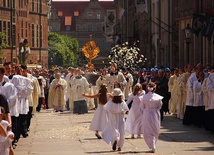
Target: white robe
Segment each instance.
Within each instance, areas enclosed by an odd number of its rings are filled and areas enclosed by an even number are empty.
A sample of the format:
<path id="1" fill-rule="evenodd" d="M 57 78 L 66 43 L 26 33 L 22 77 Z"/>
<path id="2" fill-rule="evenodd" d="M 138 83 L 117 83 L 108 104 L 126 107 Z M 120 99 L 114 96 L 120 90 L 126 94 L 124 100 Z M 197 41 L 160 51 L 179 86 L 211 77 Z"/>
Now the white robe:
<path id="1" fill-rule="evenodd" d="M 13 116 L 19 117 L 18 116 L 19 114 L 16 101 L 17 99 L 17 91 L 15 87 L 12 83 L 8 82 L 6 82 L 3 87 L 1 83 L 0 88 L 0 94 L 3 94 L 6 98 L 7 99 L 10 111 L 10 115 Z"/>
<path id="2" fill-rule="evenodd" d="M 128 114 L 125 124 L 125 131 L 131 134 L 142 134 L 143 132 L 142 133 L 143 121 L 143 112 L 141 108 L 140 109 L 140 104 L 141 100 L 140 99 L 145 93 L 145 91 L 142 91 L 144 92 L 138 95 L 135 95 L 131 94 L 126 102 L 127 104 L 127 105 L 132 101 L 133 101 L 132 104 L 131 108 Z"/>
<path id="3" fill-rule="evenodd" d="M 14 75 L 12 79 L 11 80 L 11 84 L 12 82 L 17 89 L 18 102 L 18 106 L 19 114 L 27 114 L 29 110 L 29 103 L 28 98 L 31 94 L 33 92 L 33 88 L 31 84 L 31 80 L 23 76 L 18 75 Z"/>
<path id="4" fill-rule="evenodd" d="M 97 79 L 96 84 L 97 90 L 100 90 L 100 86 L 103 84 L 107 85 L 107 81 L 106 76 L 101 76 Z"/>
<path id="5" fill-rule="evenodd" d="M 106 126 L 103 131 L 102 136 L 103 140 L 107 143 L 109 144 L 109 143 L 113 144 L 117 139 L 117 146 L 121 148 L 123 146 L 125 138 L 124 123 L 125 122 L 124 118 L 124 114 L 127 110 L 128 112 L 128 107 L 124 100 L 121 104 L 112 103 L 112 99 L 105 104 L 104 108 L 108 113 L 109 119 L 106 125 Z"/>
<path id="6" fill-rule="evenodd" d="M 121 72 L 119 72 L 115 75 L 107 74 L 106 78 L 107 82 L 107 84 L 108 92 L 111 93 L 113 92 L 114 88 L 120 88 L 123 93 L 124 93 L 126 85 L 127 85 L 127 82 L 124 76 Z M 115 85 L 116 80 L 118 82 L 119 86 L 117 85 Z"/>
<path id="7" fill-rule="evenodd" d="M 214 73 L 211 73 L 207 79 L 207 90 L 209 95 L 208 102 L 208 109 L 211 110 L 209 109 L 214 109 L 214 101 L 213 103 L 214 95 Z"/>
<path id="8" fill-rule="evenodd" d="M 160 110 L 162 105 L 162 101 L 163 97 L 157 94 L 150 92 L 149 92 L 143 96 L 141 100 L 141 107 L 143 110 L 143 131 L 144 139 L 146 143 L 150 149 L 154 148 L 155 150 L 156 146 L 156 142 L 158 138 L 160 130 Z"/>
<path id="9" fill-rule="evenodd" d="M 193 107 L 204 106 L 204 102 L 203 95 L 202 87 L 201 84 L 202 86 L 201 82 L 197 81 L 194 81 L 193 83 L 193 87 L 194 101 Z"/>
<path id="10" fill-rule="evenodd" d="M 194 102 L 193 87 L 194 80 L 195 81 L 197 81 L 197 78 L 195 73 L 192 73 L 189 78 L 187 82 L 187 86 L 188 88 L 187 92 L 186 105 L 189 106 L 193 106 Z"/>
<path id="11" fill-rule="evenodd" d="M 33 112 L 36 112 L 36 108 L 38 105 L 38 101 L 39 95 L 41 92 L 39 84 L 37 78 L 31 75 L 32 74 L 27 74 L 27 77 L 31 79 L 32 81 L 33 91 L 31 95 L 32 99 L 32 103 L 29 103 L 29 106 L 33 106 Z"/>
<path id="12" fill-rule="evenodd" d="M 126 73 L 128 74 L 124 75 L 127 80 L 128 77 L 129 81 L 128 79 L 126 86 L 125 87 L 124 95 L 126 100 L 127 100 L 132 92 L 133 81 L 133 77 L 130 73 Z"/>
<path id="13" fill-rule="evenodd" d="M 208 103 L 209 98 L 209 94 L 207 88 L 207 79 L 209 78 L 205 78 L 202 84 L 202 88 L 201 88 L 203 92 L 204 96 L 204 99 L 205 111 L 209 110 Z"/>
<path id="14" fill-rule="evenodd" d="M 74 101 L 86 100 L 86 98 L 81 95 L 84 94 L 88 94 L 89 92 L 89 84 L 86 78 L 82 76 L 80 78 L 78 77 L 74 77 L 73 79 L 71 88 L 74 93 L 75 91 L 74 96 Z"/>

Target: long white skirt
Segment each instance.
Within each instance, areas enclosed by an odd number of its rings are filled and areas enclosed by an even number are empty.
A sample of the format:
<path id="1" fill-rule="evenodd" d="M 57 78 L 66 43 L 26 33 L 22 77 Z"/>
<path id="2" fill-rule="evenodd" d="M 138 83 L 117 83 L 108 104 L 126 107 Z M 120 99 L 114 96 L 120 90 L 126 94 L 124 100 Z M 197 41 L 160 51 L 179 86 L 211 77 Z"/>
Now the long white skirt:
<path id="1" fill-rule="evenodd" d="M 135 105 L 133 104 L 128 114 L 125 124 L 125 131 L 131 134 L 143 134 L 143 128 L 142 130 L 143 124 L 143 112 L 139 105 Z"/>
<path id="2" fill-rule="evenodd" d="M 108 119 L 106 110 L 102 107 L 104 106 L 99 104 L 94 114 L 92 121 L 90 125 L 89 130 L 96 131 L 101 131 L 101 133 L 104 129 L 107 123 L 107 121 Z"/>
<path id="3" fill-rule="evenodd" d="M 122 147 L 124 144 L 125 137 L 124 124 L 124 115 L 122 112 L 121 114 L 115 113 L 116 114 L 109 113 L 109 118 L 108 123 L 107 123 L 105 128 L 102 134 L 102 137 L 105 142 L 109 144 L 109 143 L 113 144 L 115 140 L 116 141 L 117 139 L 117 147 L 123 148 Z"/>

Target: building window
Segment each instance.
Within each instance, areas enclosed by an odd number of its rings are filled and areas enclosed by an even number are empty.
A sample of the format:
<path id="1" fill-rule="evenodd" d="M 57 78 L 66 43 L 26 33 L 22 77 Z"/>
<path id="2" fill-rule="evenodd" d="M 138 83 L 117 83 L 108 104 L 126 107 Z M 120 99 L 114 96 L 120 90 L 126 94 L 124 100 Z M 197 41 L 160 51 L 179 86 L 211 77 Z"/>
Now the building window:
<path id="1" fill-rule="evenodd" d="M 59 17 L 63 16 L 63 12 L 62 11 L 58 11 L 58 15 Z"/>
<path id="2" fill-rule="evenodd" d="M 12 39 L 14 44 L 16 44 L 15 33 L 16 35 L 16 25 L 12 25 Z"/>
<path id="3" fill-rule="evenodd" d="M 97 32 L 101 32 L 102 31 L 102 27 L 101 24 L 96 24 L 96 30 Z"/>
<path id="4" fill-rule="evenodd" d="M 39 45 L 39 25 L 35 26 L 37 27 L 36 30 L 36 47 L 40 46 Z"/>
<path id="5" fill-rule="evenodd" d="M 88 16 L 89 19 L 93 19 L 93 14 L 91 13 L 89 13 Z"/>
<path id="6" fill-rule="evenodd" d="M 16 9 L 15 8 L 15 0 L 13 0 L 12 3 L 12 8 Z"/>
<path id="7" fill-rule="evenodd" d="M 75 11 L 74 14 L 75 17 L 79 16 L 79 11 Z"/>
<path id="8" fill-rule="evenodd" d="M 97 19 L 101 19 L 101 14 L 97 14 Z"/>
<path id="9" fill-rule="evenodd" d="M 36 5 L 37 5 L 36 10 L 37 8 L 37 12 L 39 12 L 39 0 L 37 0 Z"/>
<path id="10" fill-rule="evenodd" d="M 8 45 L 11 45 L 11 26 L 9 21 L 8 24 Z"/>
<path id="11" fill-rule="evenodd" d="M 25 26 L 25 35 L 27 39 L 28 33 L 28 23 L 26 21 Z"/>
<path id="12" fill-rule="evenodd" d="M 11 0 L 7 0 L 8 2 L 7 3 L 7 7 L 11 7 Z"/>
<path id="13" fill-rule="evenodd" d="M 88 31 L 93 31 L 93 25 L 92 24 L 88 24 Z"/>
<path id="14" fill-rule="evenodd" d="M 23 8 L 24 7 L 23 0 L 19 0 L 19 8 Z"/>
<path id="15" fill-rule="evenodd" d="M 40 47 L 44 46 L 43 45 L 43 29 L 41 24 L 40 26 Z"/>
<path id="16" fill-rule="evenodd" d="M 70 31 L 71 29 L 71 27 L 70 26 L 66 26 L 66 31 Z"/>
<path id="17" fill-rule="evenodd" d="M 3 31 L 6 32 L 6 21 L 3 21 Z"/>
<path id="18" fill-rule="evenodd" d="M 31 33 L 32 39 L 32 47 L 35 47 L 35 42 L 34 29 L 34 24 L 32 24 L 32 35 Z"/>
<path id="19" fill-rule="evenodd" d="M 32 0 L 32 11 L 34 11 L 34 0 Z"/>
<path id="20" fill-rule="evenodd" d="M 21 37 L 23 38 L 24 37 L 23 32 L 24 34 L 24 29 L 23 31 L 24 27 L 24 22 L 22 20 L 21 25 Z"/>
<path id="21" fill-rule="evenodd" d="M 6 7 L 6 0 L 3 0 L 3 7 Z"/>

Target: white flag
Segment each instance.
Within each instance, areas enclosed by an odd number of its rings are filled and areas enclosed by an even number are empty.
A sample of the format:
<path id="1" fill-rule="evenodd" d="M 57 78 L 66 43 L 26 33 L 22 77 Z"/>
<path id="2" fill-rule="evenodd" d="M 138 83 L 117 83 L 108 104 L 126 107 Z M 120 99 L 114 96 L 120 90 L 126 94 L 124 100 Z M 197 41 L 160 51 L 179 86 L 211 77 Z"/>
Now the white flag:
<path id="1" fill-rule="evenodd" d="M 136 4 L 136 11 L 139 12 L 144 12 L 144 11 L 148 13 L 148 0 L 135 0 Z"/>

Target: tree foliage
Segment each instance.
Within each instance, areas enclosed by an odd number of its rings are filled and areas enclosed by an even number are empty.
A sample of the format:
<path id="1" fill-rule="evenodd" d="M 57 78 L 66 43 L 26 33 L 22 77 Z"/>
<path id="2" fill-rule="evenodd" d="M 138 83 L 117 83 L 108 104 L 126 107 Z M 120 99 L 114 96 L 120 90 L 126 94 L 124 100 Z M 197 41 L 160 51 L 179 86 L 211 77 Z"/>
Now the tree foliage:
<path id="1" fill-rule="evenodd" d="M 7 44 L 6 40 L 6 36 L 5 32 L 0 32 L 0 54 L 2 54 L 2 49 L 6 48 Z"/>
<path id="2" fill-rule="evenodd" d="M 48 48 L 49 59 L 48 57 L 49 66 L 55 65 L 58 66 L 66 67 L 71 66 L 76 66 L 79 46 L 77 39 L 68 37 L 54 32 L 50 32 L 48 38 L 48 42 L 49 50 Z"/>

